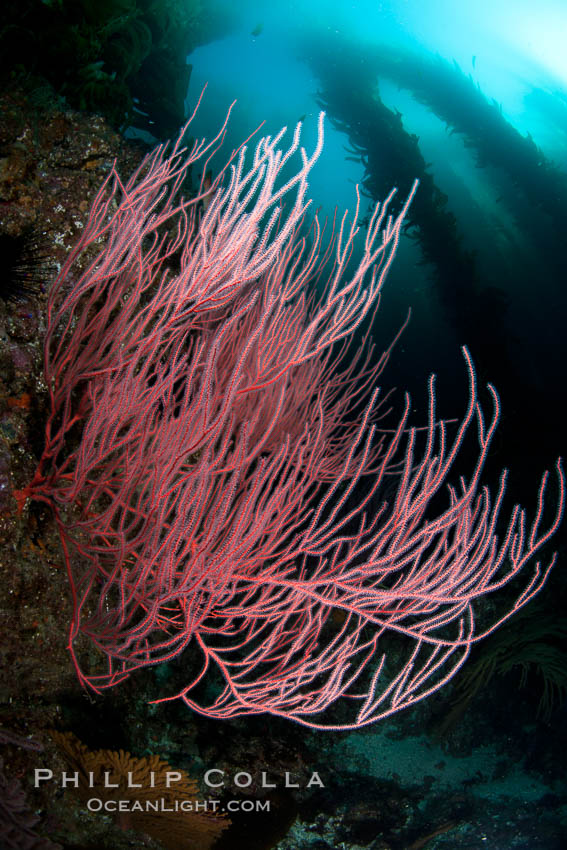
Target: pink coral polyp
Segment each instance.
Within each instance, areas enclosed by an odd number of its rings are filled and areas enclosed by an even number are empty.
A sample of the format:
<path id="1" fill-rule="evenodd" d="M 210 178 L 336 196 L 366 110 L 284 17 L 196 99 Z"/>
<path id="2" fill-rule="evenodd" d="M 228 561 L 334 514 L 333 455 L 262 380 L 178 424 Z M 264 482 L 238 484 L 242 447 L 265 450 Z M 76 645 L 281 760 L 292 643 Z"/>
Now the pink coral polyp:
<path id="1" fill-rule="evenodd" d="M 44 500 L 53 508 L 61 537 L 73 601 L 69 648 L 81 683 L 97 691 L 116 685 L 137 670 L 190 652 L 203 660 L 183 689 L 156 700 L 180 698 L 194 710 L 215 718 L 266 712 L 318 728 L 350 728 L 371 723 L 422 699 L 446 682 L 464 662 L 471 647 L 538 592 L 551 568 L 536 565 L 491 623 L 476 626 L 476 604 L 516 576 L 559 526 L 563 502 L 563 477 L 558 463 L 560 494 L 554 519 L 541 530 L 547 472 L 542 480 L 538 511 L 530 528 L 519 506 L 501 526 L 505 473 L 493 499 L 479 479 L 499 413 L 498 397 L 491 387 L 493 411 L 486 422 L 479 406 L 473 366 L 465 350 L 471 396 L 461 424 L 452 430 L 436 418 L 434 382 L 431 378 L 429 420 L 420 431 L 410 426 L 408 398 L 398 423 L 386 431 L 378 427 L 386 409 L 375 383 L 388 357 L 350 344 L 353 334 L 375 311 L 415 186 L 396 216 L 389 215 L 393 192 L 372 214 L 357 267 L 352 264 L 359 209 L 335 222 L 334 235 L 324 243 L 316 216 L 305 234 L 308 175 L 323 149 L 323 114 L 313 155 L 300 148 L 300 124 L 288 148 L 282 148 L 284 133 L 260 139 L 251 157 L 243 145 L 212 184 L 187 201 L 180 194 L 188 169 L 198 163 L 203 175 L 225 132 L 184 150 L 181 136 L 171 151 L 159 146 L 124 186 L 114 169 L 96 196 L 81 238 L 50 292 L 44 371 L 51 398 L 44 454 L 34 479 L 20 496 Z M 478 460 L 468 480 L 447 486 L 452 463 L 469 427 L 478 430 Z M 76 647 L 79 634 L 91 640 L 105 662 L 99 669 L 83 670 Z M 201 682 L 223 682 L 208 702 L 200 702 Z M 81 255 L 101 245 L 85 271 L 75 272 Z M 445 489 L 446 508 L 432 517 L 431 500 Z M 294 177 L 281 176 L 293 159 L 299 162 Z M 340 701 L 345 710 L 330 717 L 324 712 Z"/>

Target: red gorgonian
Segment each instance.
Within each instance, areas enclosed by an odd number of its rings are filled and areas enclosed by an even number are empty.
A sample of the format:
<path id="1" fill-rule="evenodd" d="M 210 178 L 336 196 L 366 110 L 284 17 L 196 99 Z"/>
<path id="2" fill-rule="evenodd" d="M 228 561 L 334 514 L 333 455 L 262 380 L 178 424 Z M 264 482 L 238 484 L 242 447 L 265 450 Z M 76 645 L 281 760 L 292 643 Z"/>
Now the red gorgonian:
<path id="1" fill-rule="evenodd" d="M 543 476 L 536 515 L 531 525 L 518 505 L 504 523 L 501 516 L 506 474 L 493 498 L 479 480 L 499 415 L 498 397 L 489 386 L 494 409 L 486 421 L 479 405 L 473 367 L 465 349 L 471 392 L 462 422 L 452 430 L 436 417 L 433 377 L 428 422 L 419 433 L 409 422 L 409 399 L 394 429 L 382 429 L 386 401 L 375 386 L 390 350 L 377 359 L 367 344 L 353 350 L 352 335 L 375 311 L 415 187 L 395 218 L 388 213 L 393 192 L 371 215 L 358 266 L 352 263 L 359 208 L 335 223 L 333 238 L 324 240 L 317 217 L 304 233 L 308 175 L 323 148 L 323 114 L 313 155 L 300 148 L 300 124 L 288 149 L 280 149 L 285 132 L 259 140 L 250 163 L 244 146 L 232 154 L 222 174 L 188 201 L 180 195 L 188 169 L 197 162 L 203 174 L 223 138 L 225 126 L 213 141 L 156 148 L 124 186 L 114 168 L 96 197 L 82 235 L 49 293 L 44 371 L 50 399 L 44 450 L 35 478 L 17 498 L 43 500 L 54 510 L 74 604 L 68 646 L 80 681 L 97 692 L 121 682 L 139 668 L 190 655 L 187 685 L 155 702 L 181 697 L 194 710 L 217 719 L 267 711 L 315 728 L 347 729 L 371 723 L 422 699 L 445 683 L 463 665 L 473 643 L 492 631 L 540 590 L 551 567 L 534 566 L 504 611 L 476 626 L 476 601 L 514 579 L 559 526 L 564 498 L 563 474 L 558 461 L 559 496 L 552 523 L 541 529 L 547 473 Z M 469 478 L 450 485 L 447 478 L 466 433 L 474 425 L 478 434 L 478 458 Z M 79 635 L 88 638 L 106 662 L 97 669 L 82 669 Z M 446 490 L 445 509 L 433 517 L 430 501 Z M 100 246 L 86 270 L 76 271 L 81 255 Z M 324 711 L 337 702 L 340 706 L 325 723 Z M 295 176 L 286 176 L 293 158 L 299 159 Z"/>

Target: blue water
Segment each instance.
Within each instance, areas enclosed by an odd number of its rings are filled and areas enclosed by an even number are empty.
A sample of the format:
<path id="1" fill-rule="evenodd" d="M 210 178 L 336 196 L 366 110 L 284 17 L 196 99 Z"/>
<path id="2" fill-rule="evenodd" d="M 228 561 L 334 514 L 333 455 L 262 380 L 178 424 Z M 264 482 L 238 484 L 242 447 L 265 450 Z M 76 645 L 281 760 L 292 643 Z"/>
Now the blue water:
<path id="1" fill-rule="evenodd" d="M 533 469 L 521 468 L 531 483 L 562 449 L 563 438 L 556 417 L 544 415 L 546 403 L 556 409 L 558 385 L 563 386 L 565 296 L 563 247 L 553 179 L 538 193 L 539 169 L 551 167 L 558 176 L 567 170 L 567 57 L 563 37 L 567 29 L 567 4 L 549 0 L 536 5 L 525 0 L 458 2 L 451 0 L 389 0 L 385 2 L 259 2 L 214 2 L 226 33 L 193 51 L 187 60 L 194 66 L 186 106 L 191 109 L 205 83 L 208 88 L 193 129 L 204 136 L 216 131 L 233 99 L 237 101 L 227 136 L 227 148 L 237 146 L 261 121 L 269 134 L 302 121 L 305 148 L 313 148 L 320 103 L 339 93 L 347 105 L 341 119 L 360 123 L 360 115 L 348 115 L 348 97 L 357 90 L 357 75 L 369 56 L 387 54 L 393 71 L 375 74 L 376 91 L 392 115 L 399 114 L 405 138 L 414 136 L 436 188 L 446 196 L 445 212 L 455 217 L 458 249 L 474 263 L 475 284 L 471 287 L 459 271 L 439 277 L 439 264 L 424 255 L 425 213 L 410 238 L 404 238 L 386 288 L 376 331 L 379 339 L 389 339 L 411 306 L 413 319 L 394 355 L 392 382 L 411 391 L 418 413 L 423 411 L 427 374 L 438 372 L 442 413 L 458 416 L 467 394 L 459 346 L 469 345 L 483 381 L 496 382 L 503 401 L 505 426 L 499 450 L 500 464 L 516 468 L 529 443 Z M 353 208 L 354 186 L 366 177 L 363 156 L 352 154 L 352 132 L 334 127 L 336 116 L 329 107 L 324 152 L 311 176 L 310 194 L 322 215 Z M 457 94 L 444 113 L 432 102 L 445 84 L 420 80 L 419 64 L 441 62 L 449 88 L 459 79 L 470 85 L 472 116 L 474 94 L 500 114 L 504 130 L 517 131 L 528 145 L 537 146 L 544 162 L 522 166 L 523 152 L 511 154 L 516 170 L 511 174 L 499 158 L 508 141 L 495 130 L 481 153 L 477 144 L 484 142 L 478 125 L 471 134 L 458 125 L 458 113 L 467 115 L 467 103 Z M 385 194 L 397 178 L 390 151 L 380 162 Z M 402 79 L 408 63 L 417 68 L 409 84 Z M 567 189 L 559 206 L 567 216 Z M 418 91 L 424 83 L 425 101 Z M 365 199 L 368 206 L 380 198 Z"/>
<path id="2" fill-rule="evenodd" d="M 401 0 L 353 2 L 309 2 L 245 0 L 237 4 L 217 2 L 213 4 L 230 14 L 230 33 L 223 38 L 196 49 L 188 59 L 194 65 L 188 103 L 192 102 L 205 83 L 209 88 L 197 125 L 210 132 L 221 121 L 231 100 L 237 99 L 238 107 L 232 124 L 235 138 L 264 120 L 270 133 L 284 125 L 291 126 L 304 115 L 306 143 L 312 143 L 319 108 L 316 101 L 318 79 L 307 63 L 297 57 L 299 45 L 307 39 L 321 39 L 335 33 L 347 43 L 366 47 L 387 45 L 457 62 L 466 74 L 470 73 L 485 95 L 501 104 L 504 116 L 523 133 L 529 132 L 540 147 L 561 166 L 566 166 L 567 99 L 567 54 L 564 36 L 567 26 L 567 6 L 560 0 L 547 0 L 536 5 L 526 0 L 506 0 L 469 3 L 450 0 Z M 312 195 L 318 204 L 343 207 L 353 200 L 348 182 L 361 179 L 361 170 L 345 160 L 342 135 L 328 126 L 324 161 L 312 179 Z M 392 83 L 381 89 L 382 98 L 391 109 L 400 109 L 411 132 L 417 132 L 437 161 L 453 155 L 453 147 L 447 147 L 445 129 L 406 93 Z M 561 134 L 551 116 L 542 113 L 541 106 L 528 99 L 535 89 L 561 98 L 566 122 Z M 473 185 L 478 182 L 473 168 L 461 176 Z M 331 185 L 323 172 L 332 170 L 336 176 Z"/>

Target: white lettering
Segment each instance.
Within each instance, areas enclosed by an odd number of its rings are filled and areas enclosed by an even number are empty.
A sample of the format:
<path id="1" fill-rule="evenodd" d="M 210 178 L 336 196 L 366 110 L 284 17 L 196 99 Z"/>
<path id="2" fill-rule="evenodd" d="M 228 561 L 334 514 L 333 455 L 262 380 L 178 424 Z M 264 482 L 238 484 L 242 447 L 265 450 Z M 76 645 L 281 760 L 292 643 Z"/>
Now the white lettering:
<path id="1" fill-rule="evenodd" d="M 64 773 L 63 771 L 61 779 L 61 787 L 65 788 L 69 784 L 76 788 L 80 787 L 79 786 L 79 773 L 77 772 L 68 775 L 65 771 Z"/>
<path id="2" fill-rule="evenodd" d="M 35 788 L 39 787 L 39 783 L 53 778 L 53 772 L 49 769 L 34 769 L 34 786 Z"/>
<path id="3" fill-rule="evenodd" d="M 250 786 L 252 782 L 252 777 L 249 773 L 245 772 L 238 772 L 234 777 L 234 783 L 236 786 L 241 788 Z M 239 777 L 243 777 L 242 781 Z"/>
<path id="4" fill-rule="evenodd" d="M 209 787 L 214 788 L 218 788 L 223 787 L 224 783 L 224 779 L 217 783 L 212 781 L 212 774 L 220 774 L 221 777 L 224 777 L 224 771 L 217 769 L 210 769 L 205 773 L 204 780 L 205 784 Z"/>
<path id="5" fill-rule="evenodd" d="M 319 772 L 313 772 L 309 781 L 306 787 L 308 788 L 312 786 L 312 785 L 316 785 L 321 788 L 325 787 L 318 773 Z"/>
<path id="6" fill-rule="evenodd" d="M 107 788 L 116 788 L 120 787 L 118 783 L 114 784 L 110 782 L 109 778 L 111 774 L 110 771 L 105 771 L 104 776 L 104 787 Z"/>
<path id="7" fill-rule="evenodd" d="M 267 778 L 267 773 L 263 771 L 261 775 L 262 777 L 262 782 L 261 787 L 264 788 L 274 788 L 276 787 L 276 783 L 268 783 Z"/>
<path id="8" fill-rule="evenodd" d="M 127 775 L 128 777 L 128 783 L 127 787 L 130 788 L 141 788 L 143 784 L 139 783 L 134 783 L 132 778 L 133 774 L 130 770 Z"/>
<path id="9" fill-rule="evenodd" d="M 166 787 L 169 788 L 171 787 L 171 782 L 177 782 L 182 780 L 182 774 L 178 771 L 166 771 Z"/>

